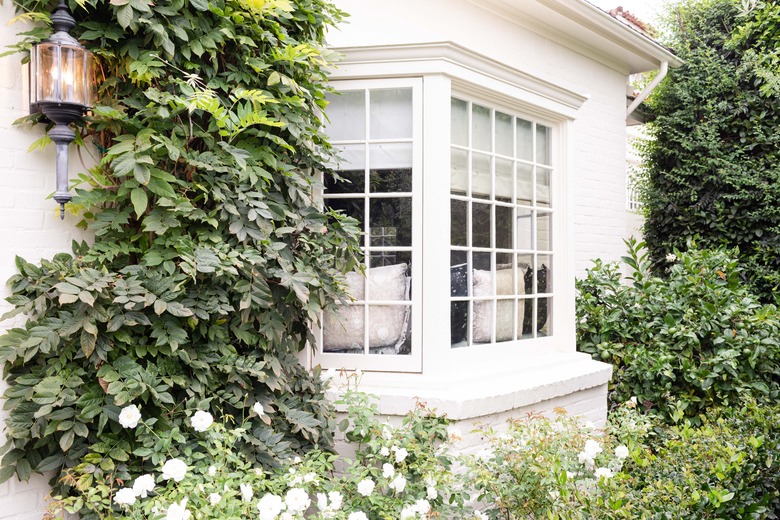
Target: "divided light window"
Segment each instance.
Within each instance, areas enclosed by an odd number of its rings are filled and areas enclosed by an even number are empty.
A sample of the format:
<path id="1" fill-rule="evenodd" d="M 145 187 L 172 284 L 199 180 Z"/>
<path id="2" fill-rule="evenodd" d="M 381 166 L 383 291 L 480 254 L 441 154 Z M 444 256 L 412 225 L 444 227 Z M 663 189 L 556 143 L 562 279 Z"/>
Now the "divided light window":
<path id="1" fill-rule="evenodd" d="M 552 163 L 551 128 L 497 109 L 461 98 L 451 98 L 451 141 L 450 212 L 451 218 L 450 257 L 451 303 L 451 347 L 464 347 L 486 343 L 500 343 L 552 335 L 552 275 L 553 255 L 552 232 L 553 206 L 551 187 L 555 172 Z"/>
<path id="2" fill-rule="evenodd" d="M 325 313 L 319 352 L 337 366 L 407 370 L 418 369 L 420 355 L 412 328 L 413 307 L 412 274 L 415 258 L 413 247 L 419 233 L 415 225 L 420 216 L 415 204 L 419 198 L 419 181 L 414 174 L 419 154 L 418 123 L 415 112 L 416 87 L 408 82 L 372 82 L 377 88 L 346 88 L 329 97 L 327 133 L 340 155 L 338 174 L 345 180 L 326 179 L 324 197 L 327 205 L 359 220 L 362 227 L 361 244 L 365 259 L 365 275 L 355 272 L 347 275 L 348 289 L 354 301 L 341 306 L 337 312 Z"/>

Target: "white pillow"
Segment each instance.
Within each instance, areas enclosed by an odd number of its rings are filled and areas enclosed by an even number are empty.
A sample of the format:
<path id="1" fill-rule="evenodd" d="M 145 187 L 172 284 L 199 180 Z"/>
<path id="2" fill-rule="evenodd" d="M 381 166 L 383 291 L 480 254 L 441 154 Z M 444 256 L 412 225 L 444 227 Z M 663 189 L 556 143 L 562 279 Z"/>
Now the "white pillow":
<path id="1" fill-rule="evenodd" d="M 368 280 L 368 285 L 370 301 L 409 301 L 409 280 L 406 275 L 408 264 L 403 263 L 367 269 L 367 277 L 355 272 L 346 274 L 348 292 L 353 299 L 360 301 L 365 300 L 365 285 Z M 325 312 L 323 318 L 323 350 L 327 352 L 346 350 L 354 350 L 363 351 L 365 320 L 365 304 L 339 306 L 337 310 Z M 369 348 L 374 349 L 391 346 L 397 352 L 406 339 L 410 306 L 406 305 L 369 305 Z"/>
<path id="2" fill-rule="evenodd" d="M 490 342 L 493 322 L 493 302 L 489 300 L 474 301 L 473 308 L 473 334 L 472 338 L 474 343 L 483 343 Z M 507 300 L 497 300 L 496 305 L 498 316 L 496 322 L 496 341 L 506 341 L 514 339 L 513 299 Z M 496 295 L 520 295 L 525 293 L 524 270 L 518 266 L 515 287 L 513 289 L 513 269 L 500 269 L 496 271 Z M 492 296 L 493 271 L 479 270 L 473 270 L 472 293 L 474 297 Z M 518 300 L 517 315 L 517 323 L 518 337 L 522 332 L 525 300 Z"/>

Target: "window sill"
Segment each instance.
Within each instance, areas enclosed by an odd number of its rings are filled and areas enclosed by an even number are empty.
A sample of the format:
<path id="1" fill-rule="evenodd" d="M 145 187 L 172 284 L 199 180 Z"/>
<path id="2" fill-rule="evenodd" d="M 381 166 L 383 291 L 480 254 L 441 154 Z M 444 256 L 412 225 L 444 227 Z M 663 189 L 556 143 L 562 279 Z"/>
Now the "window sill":
<path id="1" fill-rule="evenodd" d="M 413 408 L 418 400 L 424 402 L 431 408 L 453 420 L 466 420 L 529 407 L 533 410 L 533 405 L 574 394 L 605 385 L 611 377 L 612 369 L 610 365 L 593 360 L 588 354 L 575 352 L 552 352 L 527 358 L 521 366 L 508 370 L 497 367 L 489 372 L 472 373 L 462 372 L 432 376 L 423 374 L 364 373 L 359 386 L 360 390 L 379 397 L 379 412 L 383 415 L 403 415 Z M 334 389 L 327 393 L 334 401 L 340 393 L 339 385 L 344 383 L 343 376 L 336 376 Z"/>

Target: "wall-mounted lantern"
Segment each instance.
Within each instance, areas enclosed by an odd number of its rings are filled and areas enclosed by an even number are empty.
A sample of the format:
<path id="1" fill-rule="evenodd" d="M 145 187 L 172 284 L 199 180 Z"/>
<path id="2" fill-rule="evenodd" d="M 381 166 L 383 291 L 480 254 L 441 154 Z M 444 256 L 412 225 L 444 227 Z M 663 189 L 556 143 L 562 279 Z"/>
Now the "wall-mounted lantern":
<path id="1" fill-rule="evenodd" d="M 82 118 L 86 111 L 91 105 L 93 98 L 94 63 L 92 53 L 86 50 L 69 32 L 76 24 L 64 0 L 61 0 L 51 17 L 55 32 L 47 39 L 31 48 L 30 83 L 30 107 L 31 113 L 41 112 L 56 125 L 49 131 L 49 135 L 56 146 L 56 191 L 53 197 L 60 205 L 60 217 L 64 220 L 64 205 L 72 199 L 68 191 L 68 146 L 76 137 L 69 124 Z"/>

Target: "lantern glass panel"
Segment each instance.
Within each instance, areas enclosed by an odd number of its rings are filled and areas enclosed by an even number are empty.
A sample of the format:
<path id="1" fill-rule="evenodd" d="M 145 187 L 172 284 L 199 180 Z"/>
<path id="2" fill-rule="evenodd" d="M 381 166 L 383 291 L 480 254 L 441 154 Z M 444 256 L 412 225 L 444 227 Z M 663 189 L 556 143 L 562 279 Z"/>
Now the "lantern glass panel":
<path id="1" fill-rule="evenodd" d="M 59 101 L 58 83 L 59 69 L 59 46 L 52 44 L 39 44 L 36 48 L 36 59 L 34 65 L 34 70 L 36 87 L 35 92 L 35 102 Z"/>
<path id="2" fill-rule="evenodd" d="M 87 104 L 85 97 L 85 50 L 80 48 L 62 45 L 61 48 L 61 68 L 60 81 L 62 97 L 61 98 L 62 102 L 83 105 Z"/>
<path id="3" fill-rule="evenodd" d="M 95 69 L 95 64 L 93 54 L 90 52 L 85 52 L 85 59 L 86 67 L 84 73 L 84 84 L 85 94 L 84 105 L 91 107 L 94 105 L 95 97 L 95 85 L 94 81 L 95 75 L 94 71 Z"/>

